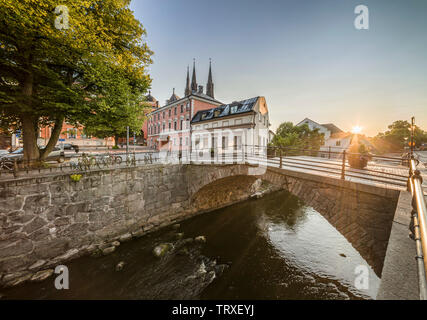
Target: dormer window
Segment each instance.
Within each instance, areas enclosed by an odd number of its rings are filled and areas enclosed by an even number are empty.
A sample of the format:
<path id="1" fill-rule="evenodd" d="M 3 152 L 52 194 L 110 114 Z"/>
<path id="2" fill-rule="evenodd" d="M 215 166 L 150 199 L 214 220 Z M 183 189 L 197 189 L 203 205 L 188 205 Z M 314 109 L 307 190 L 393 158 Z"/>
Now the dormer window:
<path id="1" fill-rule="evenodd" d="M 233 114 L 237 112 L 237 110 L 238 106 L 232 106 L 230 111 L 232 115 Z"/>
<path id="2" fill-rule="evenodd" d="M 214 113 L 214 117 L 218 117 L 220 115 L 221 111 L 219 110 L 215 110 Z"/>

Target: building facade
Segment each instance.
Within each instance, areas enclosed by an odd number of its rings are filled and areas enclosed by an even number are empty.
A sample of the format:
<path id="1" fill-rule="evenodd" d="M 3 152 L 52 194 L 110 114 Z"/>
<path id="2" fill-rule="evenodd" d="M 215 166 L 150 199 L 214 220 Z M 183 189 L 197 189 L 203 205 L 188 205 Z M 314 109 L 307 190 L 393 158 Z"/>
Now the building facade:
<path id="1" fill-rule="evenodd" d="M 265 97 L 256 97 L 223 105 L 207 110 L 198 111 L 191 121 L 192 145 L 192 150 L 197 153 L 209 152 L 222 153 L 228 153 L 236 151 L 244 151 L 249 154 L 265 152 L 270 139 L 269 129 L 270 125 L 268 108 Z"/>
<path id="2" fill-rule="evenodd" d="M 214 89 L 211 64 L 209 66 L 209 73 L 206 93 L 203 92 L 203 86 L 197 84 L 195 64 L 194 62 L 191 82 L 190 84 L 189 68 L 187 68 L 187 76 L 184 97 L 180 98 L 173 88 L 173 93 L 164 106 L 157 108 L 148 114 L 147 125 L 147 145 L 151 148 L 159 151 L 162 150 L 173 151 L 190 149 L 191 132 L 190 121 L 197 112 L 214 108 L 223 104 L 214 98 Z"/>

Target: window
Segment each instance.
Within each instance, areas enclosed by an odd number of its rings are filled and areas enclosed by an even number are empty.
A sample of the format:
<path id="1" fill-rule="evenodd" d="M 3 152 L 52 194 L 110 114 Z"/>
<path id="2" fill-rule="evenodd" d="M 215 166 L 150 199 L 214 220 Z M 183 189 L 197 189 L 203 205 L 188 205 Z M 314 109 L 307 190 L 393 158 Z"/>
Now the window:
<path id="1" fill-rule="evenodd" d="M 341 141 L 339 140 L 336 141 L 336 146 L 341 146 Z"/>
<path id="2" fill-rule="evenodd" d="M 235 125 L 238 125 L 242 123 L 242 120 L 240 119 L 236 119 L 235 121 Z"/>
<path id="3" fill-rule="evenodd" d="M 175 107 L 174 110 L 174 115 L 177 115 L 177 107 Z"/>
<path id="4" fill-rule="evenodd" d="M 177 122 L 175 119 L 174 124 L 174 130 L 177 130 Z"/>
<path id="5" fill-rule="evenodd" d="M 165 112 L 163 110 L 163 120 L 165 117 Z"/>
<path id="6" fill-rule="evenodd" d="M 181 113 L 185 112 L 184 111 L 184 105 L 181 105 Z"/>
<path id="7" fill-rule="evenodd" d="M 185 146 L 188 146 L 189 138 L 187 137 L 185 137 Z"/>
<path id="8" fill-rule="evenodd" d="M 171 115 L 171 109 L 168 110 L 169 116 L 170 118 Z"/>
<path id="9" fill-rule="evenodd" d="M 220 115 L 221 111 L 222 110 L 215 110 L 214 113 L 214 117 L 218 117 Z"/>
<path id="10" fill-rule="evenodd" d="M 239 107 L 235 106 L 232 106 L 231 109 L 230 113 L 231 112 L 232 113 L 236 113 L 237 112 L 237 108 Z"/>
<path id="11" fill-rule="evenodd" d="M 222 124 L 222 126 L 228 126 L 228 121 L 223 121 Z"/>
<path id="12" fill-rule="evenodd" d="M 180 136 L 179 141 L 180 146 L 182 146 L 182 136 L 181 138 Z"/>
<path id="13" fill-rule="evenodd" d="M 180 130 L 183 130 L 183 119 L 181 119 L 180 122 Z"/>
<path id="14" fill-rule="evenodd" d="M 171 122 L 170 120 L 168 126 L 170 131 L 171 128 Z"/>
<path id="15" fill-rule="evenodd" d="M 190 103 L 188 102 L 186 106 L 186 109 L 187 111 L 190 110 Z"/>
<path id="16" fill-rule="evenodd" d="M 165 123 L 163 121 L 163 131 L 165 131 Z"/>

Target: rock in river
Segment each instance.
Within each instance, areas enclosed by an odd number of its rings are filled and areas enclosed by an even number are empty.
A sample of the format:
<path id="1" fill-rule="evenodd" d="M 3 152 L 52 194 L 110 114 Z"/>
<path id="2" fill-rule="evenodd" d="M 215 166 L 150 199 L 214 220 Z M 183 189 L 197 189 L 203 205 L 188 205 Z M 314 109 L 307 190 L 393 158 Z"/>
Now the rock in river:
<path id="1" fill-rule="evenodd" d="M 204 236 L 198 236 L 194 239 L 196 242 L 205 243 L 206 243 L 206 237 Z"/>
<path id="2" fill-rule="evenodd" d="M 115 268 L 116 271 L 120 271 L 123 270 L 124 266 L 125 266 L 125 262 L 123 261 L 122 261 L 118 263 Z"/>
<path id="3" fill-rule="evenodd" d="M 163 256 L 170 251 L 173 247 L 174 246 L 170 243 L 163 243 L 161 244 L 160 244 L 153 249 L 153 254 L 157 257 L 161 257 Z"/>

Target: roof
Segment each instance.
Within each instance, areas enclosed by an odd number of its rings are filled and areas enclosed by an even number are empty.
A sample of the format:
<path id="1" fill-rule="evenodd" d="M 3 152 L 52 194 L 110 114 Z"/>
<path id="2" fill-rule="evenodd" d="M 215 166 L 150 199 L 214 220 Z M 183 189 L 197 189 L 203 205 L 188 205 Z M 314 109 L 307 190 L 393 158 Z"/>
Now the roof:
<path id="1" fill-rule="evenodd" d="M 195 114 L 191 121 L 193 123 L 205 121 L 218 118 L 222 118 L 227 116 L 246 113 L 252 111 L 259 97 L 256 97 L 244 100 L 232 102 L 231 104 L 224 104 L 212 109 L 199 111 Z"/>
<path id="2" fill-rule="evenodd" d="M 320 125 L 328 129 L 331 133 L 332 134 L 344 132 L 332 123 L 328 123 L 326 124 L 322 124 Z"/>
<path id="3" fill-rule="evenodd" d="M 346 138 L 353 135 L 351 134 L 353 133 L 346 132 L 340 131 L 342 132 L 332 133 L 330 137 L 330 138 L 335 139 L 342 139 Z"/>
<path id="4" fill-rule="evenodd" d="M 149 91 L 149 93 L 146 97 L 147 101 L 152 102 L 156 102 L 157 100 L 151 95 L 151 91 Z"/>
<path id="5" fill-rule="evenodd" d="M 223 103 L 203 93 L 196 92 L 192 92 L 191 94 L 182 98 L 177 97 L 180 99 L 174 101 L 170 101 L 168 100 L 166 104 L 154 111 L 156 112 L 161 111 L 169 107 L 169 105 L 174 104 L 178 104 L 181 102 L 179 101 L 184 101 L 193 97 L 199 98 L 213 102 L 215 104 L 221 104 Z"/>

